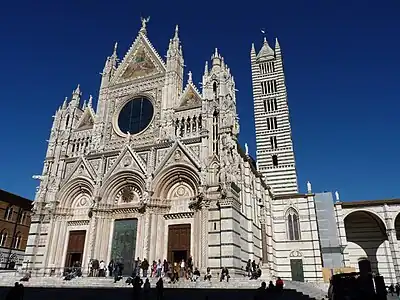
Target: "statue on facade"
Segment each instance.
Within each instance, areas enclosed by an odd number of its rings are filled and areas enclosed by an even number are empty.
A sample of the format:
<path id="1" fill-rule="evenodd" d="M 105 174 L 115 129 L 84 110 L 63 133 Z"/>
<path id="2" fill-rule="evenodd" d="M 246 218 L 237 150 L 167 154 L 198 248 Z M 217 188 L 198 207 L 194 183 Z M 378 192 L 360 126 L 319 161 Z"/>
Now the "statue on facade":
<path id="1" fill-rule="evenodd" d="M 312 192 L 312 186 L 310 182 L 311 181 L 307 181 L 307 192 L 310 193 Z"/>

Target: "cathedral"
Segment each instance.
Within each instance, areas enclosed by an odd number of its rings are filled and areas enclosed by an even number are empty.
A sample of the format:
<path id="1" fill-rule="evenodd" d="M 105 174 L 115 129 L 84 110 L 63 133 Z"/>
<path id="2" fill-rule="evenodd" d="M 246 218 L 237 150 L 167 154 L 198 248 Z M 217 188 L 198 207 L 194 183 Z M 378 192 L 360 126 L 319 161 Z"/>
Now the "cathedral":
<path id="1" fill-rule="evenodd" d="M 133 261 L 138 257 L 150 260 L 166 259 L 174 263 L 192 257 L 195 266 L 203 272 L 209 267 L 216 272 L 226 266 L 232 274 L 242 274 L 249 258 L 261 264 L 263 275 L 267 278 L 274 276 L 311 281 L 321 281 L 321 255 L 314 197 L 309 183 L 307 193 L 301 195 L 298 191 L 281 50 L 277 40 L 272 49 L 266 39 L 258 52 L 253 44 L 250 52 L 255 110 L 257 145 L 257 163 L 249 156 L 247 145 L 243 149 L 238 142 L 239 129 L 234 78 L 222 55 L 215 48 L 210 61 L 206 62 L 200 91 L 192 81 L 192 74 L 184 75 L 184 59 L 177 26 L 170 42 L 165 61 L 152 45 L 147 33 L 147 20 L 143 19 L 140 31 L 126 54 L 120 60 L 117 54 L 117 44 L 104 64 L 96 108 L 91 95 L 84 99 L 79 85 L 55 112 L 42 173 L 34 177 L 40 181 L 34 201 L 32 220 L 25 260 L 30 267 L 48 274 L 80 262 L 86 274 L 90 259 L 123 261 L 125 274 L 131 274 Z"/>

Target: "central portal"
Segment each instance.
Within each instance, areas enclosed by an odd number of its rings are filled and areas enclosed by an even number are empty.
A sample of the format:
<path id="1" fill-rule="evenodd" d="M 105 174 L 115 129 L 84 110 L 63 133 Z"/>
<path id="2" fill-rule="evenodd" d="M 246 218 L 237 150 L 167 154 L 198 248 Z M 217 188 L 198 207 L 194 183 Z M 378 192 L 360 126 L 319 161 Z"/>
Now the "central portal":
<path id="1" fill-rule="evenodd" d="M 186 262 L 190 255 L 190 250 L 191 224 L 181 224 L 177 225 L 168 225 L 168 254 L 167 259 L 172 263 L 176 262 L 179 263 L 182 259 Z"/>

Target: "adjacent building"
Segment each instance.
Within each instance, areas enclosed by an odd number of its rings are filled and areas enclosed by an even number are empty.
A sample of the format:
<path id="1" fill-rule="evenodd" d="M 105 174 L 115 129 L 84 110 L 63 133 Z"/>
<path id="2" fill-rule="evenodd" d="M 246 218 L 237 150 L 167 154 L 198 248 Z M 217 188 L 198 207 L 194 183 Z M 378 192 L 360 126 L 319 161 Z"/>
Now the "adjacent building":
<path id="1" fill-rule="evenodd" d="M 21 197 L 3 190 L 0 190 L 0 269 L 13 269 L 18 266 L 21 266 L 24 259 L 24 255 L 29 233 L 30 223 L 31 223 L 30 219 L 32 204 L 31 200 Z"/>

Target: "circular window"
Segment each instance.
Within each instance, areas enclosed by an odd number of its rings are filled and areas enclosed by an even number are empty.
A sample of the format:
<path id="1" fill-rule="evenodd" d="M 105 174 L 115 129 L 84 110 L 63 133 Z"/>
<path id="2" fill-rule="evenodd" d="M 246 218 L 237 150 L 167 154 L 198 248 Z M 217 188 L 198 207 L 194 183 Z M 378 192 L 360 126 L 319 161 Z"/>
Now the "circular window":
<path id="1" fill-rule="evenodd" d="M 150 100 L 144 97 L 138 97 L 140 98 L 135 98 L 126 103 L 120 112 L 118 119 L 118 126 L 120 130 L 124 133 L 136 134 L 144 130 L 150 123 L 153 117 L 154 109 L 152 104 Z"/>

